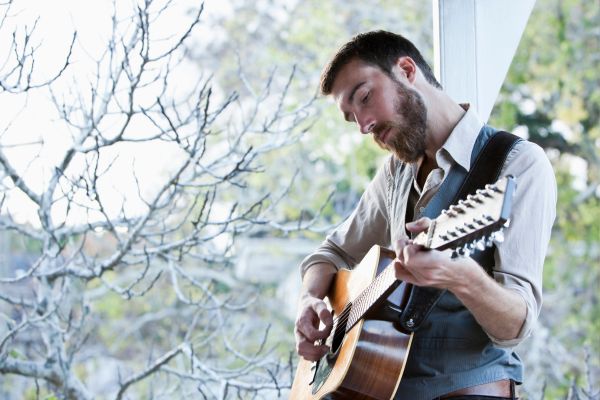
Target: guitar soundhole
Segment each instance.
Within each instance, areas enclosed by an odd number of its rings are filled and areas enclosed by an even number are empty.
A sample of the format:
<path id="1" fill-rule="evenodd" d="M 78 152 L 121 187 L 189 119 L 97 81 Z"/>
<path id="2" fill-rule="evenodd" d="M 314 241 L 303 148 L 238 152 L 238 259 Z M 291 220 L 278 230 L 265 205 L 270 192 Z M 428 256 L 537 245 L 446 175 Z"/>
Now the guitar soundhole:
<path id="1" fill-rule="evenodd" d="M 338 318 L 337 322 L 334 327 L 332 335 L 332 339 L 330 353 L 336 354 L 341 346 L 343 342 L 345 336 L 347 323 L 349 314 L 349 307 L 346 307 L 342 312 Z"/>
<path id="2" fill-rule="evenodd" d="M 345 336 L 343 328 L 338 331 L 337 329 L 334 334 L 331 348 L 330 352 L 336 354 L 339 349 L 343 341 L 344 336 Z"/>

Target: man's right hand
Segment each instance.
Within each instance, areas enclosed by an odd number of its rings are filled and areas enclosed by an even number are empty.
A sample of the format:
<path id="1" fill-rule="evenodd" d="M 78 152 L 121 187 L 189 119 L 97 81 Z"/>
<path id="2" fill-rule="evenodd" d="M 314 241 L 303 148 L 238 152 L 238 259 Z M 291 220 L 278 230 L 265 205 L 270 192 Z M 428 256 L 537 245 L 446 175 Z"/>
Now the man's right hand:
<path id="1" fill-rule="evenodd" d="M 295 324 L 295 329 L 296 347 L 298 354 L 307 360 L 312 361 L 316 361 L 323 357 L 330 349 L 324 344 L 317 345 L 315 342 L 322 339 L 324 341 L 330 334 L 333 324 L 333 319 L 332 314 L 323 300 L 306 293 L 301 297 L 298 313 Z M 324 324 L 319 330 L 321 321 Z"/>

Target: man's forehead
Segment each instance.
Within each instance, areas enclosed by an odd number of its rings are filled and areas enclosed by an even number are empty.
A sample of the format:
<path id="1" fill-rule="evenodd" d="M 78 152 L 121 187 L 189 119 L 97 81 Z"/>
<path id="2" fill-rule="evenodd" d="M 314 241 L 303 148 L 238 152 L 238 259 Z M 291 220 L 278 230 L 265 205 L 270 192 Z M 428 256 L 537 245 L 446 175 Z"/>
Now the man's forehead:
<path id="1" fill-rule="evenodd" d="M 338 92 L 345 89 L 349 84 L 351 82 L 357 79 L 360 79 L 361 76 L 365 75 L 368 70 L 373 68 L 373 67 L 360 60 L 354 59 L 341 67 L 336 75 L 335 79 L 332 86 L 332 92 Z"/>
<path id="2" fill-rule="evenodd" d="M 332 94 L 334 99 L 338 104 L 349 101 L 359 86 L 365 83 L 379 68 L 368 64 L 360 60 L 355 59 L 343 66 L 338 73 L 332 86 Z"/>

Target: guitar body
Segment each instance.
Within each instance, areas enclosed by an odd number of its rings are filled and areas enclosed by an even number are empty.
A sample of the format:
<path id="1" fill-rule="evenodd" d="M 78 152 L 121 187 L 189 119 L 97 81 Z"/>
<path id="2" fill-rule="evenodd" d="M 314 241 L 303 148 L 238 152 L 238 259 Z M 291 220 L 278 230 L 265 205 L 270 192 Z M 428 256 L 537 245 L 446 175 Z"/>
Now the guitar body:
<path id="1" fill-rule="evenodd" d="M 398 387 L 406 362 L 413 334 L 400 332 L 398 325 L 374 313 L 372 318 L 368 317 L 359 321 L 345 335 L 341 344 L 335 353 L 325 356 L 319 363 L 319 370 L 323 370 L 326 376 L 322 382 L 312 382 L 315 376 L 314 363 L 300 359 L 289 399 L 301 400 L 310 399 L 389 399 L 393 397 Z M 338 271 L 328 297 L 335 315 L 340 315 L 347 304 L 351 302 L 373 281 L 379 270 L 391 263 L 394 257 L 393 252 L 374 246 L 355 269 Z M 400 307 L 406 296 L 406 285 L 401 284 L 386 300 Z"/>

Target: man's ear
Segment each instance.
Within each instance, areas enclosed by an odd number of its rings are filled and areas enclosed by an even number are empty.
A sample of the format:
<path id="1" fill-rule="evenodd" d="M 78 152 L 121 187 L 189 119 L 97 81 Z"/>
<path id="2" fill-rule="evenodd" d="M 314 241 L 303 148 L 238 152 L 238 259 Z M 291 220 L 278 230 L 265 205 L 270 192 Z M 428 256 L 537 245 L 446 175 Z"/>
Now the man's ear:
<path id="1" fill-rule="evenodd" d="M 397 78 L 402 79 L 407 79 L 410 83 L 414 83 L 417 75 L 418 68 L 416 64 L 412 58 L 408 56 L 404 56 L 398 58 L 393 68 L 392 72 L 397 75 Z"/>

